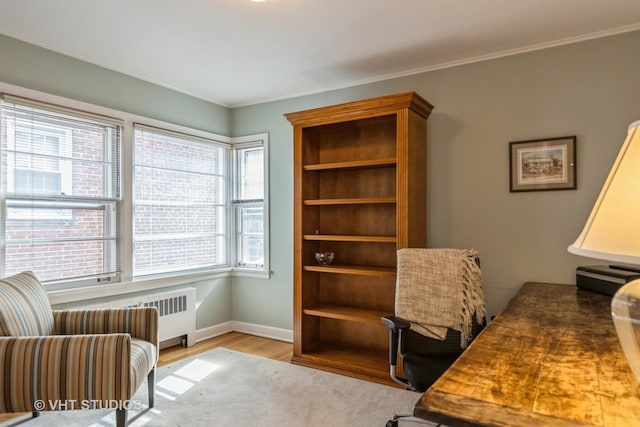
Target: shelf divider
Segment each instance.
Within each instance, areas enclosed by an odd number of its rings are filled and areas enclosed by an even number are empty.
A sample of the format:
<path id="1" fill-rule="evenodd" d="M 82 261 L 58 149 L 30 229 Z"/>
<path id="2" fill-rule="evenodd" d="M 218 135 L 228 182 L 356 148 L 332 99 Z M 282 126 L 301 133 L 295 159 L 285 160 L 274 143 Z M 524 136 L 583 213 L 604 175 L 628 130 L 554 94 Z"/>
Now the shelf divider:
<path id="1" fill-rule="evenodd" d="M 333 264 L 328 266 L 318 265 L 304 265 L 303 269 L 306 271 L 323 273 L 344 274 L 371 276 L 396 276 L 396 267 L 369 266 L 365 265 L 339 265 Z"/>
<path id="2" fill-rule="evenodd" d="M 386 327 L 381 321 L 381 317 L 393 315 L 393 312 L 372 309 L 368 309 L 338 305 L 328 304 L 318 304 L 304 309 L 305 314 L 314 316 L 354 322 L 368 323 L 378 326 Z"/>
<path id="3" fill-rule="evenodd" d="M 395 236 L 384 236 L 362 235 L 336 235 L 314 234 L 307 235 L 303 235 L 305 240 L 314 241 L 323 241 L 346 242 L 378 243 L 396 243 L 397 239 Z"/>
<path id="4" fill-rule="evenodd" d="M 371 198 L 347 198 L 325 199 L 310 199 L 304 200 L 304 205 L 311 206 L 319 206 L 342 205 L 376 204 L 396 204 L 396 197 L 373 197 Z"/>
<path id="5" fill-rule="evenodd" d="M 304 171 L 325 171 L 345 169 L 357 169 L 374 168 L 391 167 L 396 165 L 398 159 L 394 158 L 389 158 L 353 161 L 337 162 L 328 163 L 310 164 L 303 167 Z"/>

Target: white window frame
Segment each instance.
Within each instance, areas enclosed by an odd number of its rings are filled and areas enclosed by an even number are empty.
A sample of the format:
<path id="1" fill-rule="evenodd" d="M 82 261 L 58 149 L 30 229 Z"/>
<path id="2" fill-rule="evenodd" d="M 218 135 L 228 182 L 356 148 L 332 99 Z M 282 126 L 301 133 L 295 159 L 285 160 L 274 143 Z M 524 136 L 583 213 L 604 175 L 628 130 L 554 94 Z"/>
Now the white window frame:
<path id="1" fill-rule="evenodd" d="M 269 137 L 268 133 L 257 134 L 231 138 L 232 150 L 232 163 L 233 199 L 231 204 L 233 221 L 233 275 L 240 276 L 259 277 L 266 278 L 270 277 L 270 257 L 269 250 L 270 246 L 269 231 L 269 167 Z M 263 265 L 244 265 L 239 262 L 240 256 L 241 222 L 239 218 L 239 210 L 244 207 L 254 207 L 263 206 Z M 239 195 L 239 170 L 237 153 L 241 149 L 263 147 L 263 200 L 240 200 Z"/>
<path id="2" fill-rule="evenodd" d="M 49 289 L 71 289 L 113 280 L 119 281 L 118 251 L 118 225 L 117 221 L 121 192 L 118 188 L 113 195 L 100 198 L 71 195 L 73 186 L 73 175 L 69 168 L 63 166 L 68 161 L 73 149 L 73 138 L 71 130 L 48 123 L 38 123 L 35 129 L 29 124 L 29 132 L 41 135 L 53 135 L 60 137 L 57 156 L 59 156 L 61 181 L 60 194 L 54 195 L 32 195 L 16 193 L 14 177 L 10 171 L 15 171 L 15 160 L 7 156 L 7 172 L 6 192 L 0 199 L 0 209 L 4 215 L 10 207 L 33 208 L 29 220 L 69 220 L 73 215 L 67 210 L 75 208 L 104 210 L 107 205 L 113 208 L 114 215 L 106 216 L 104 221 L 112 221 L 107 224 L 115 224 L 115 238 L 102 237 L 104 241 L 115 240 L 115 248 L 116 254 L 115 263 L 103 272 L 97 274 L 48 280 L 42 283 Z M 35 107 L 54 112 L 60 112 L 72 117 L 83 117 L 114 125 L 123 131 L 123 121 L 100 113 L 95 113 L 63 102 L 35 97 L 23 97 L 20 90 L 15 91 L 16 95 L 6 93 L 2 90 L 4 85 L 0 84 L 0 92 L 5 102 Z M 6 126 L 7 150 L 15 150 L 16 138 L 16 131 L 20 131 L 21 119 L 17 118 L 19 123 L 9 120 L 5 121 Z M 0 223 L 0 262 L 3 273 L 6 267 L 5 236 L 6 224 L 4 218 Z M 121 133 L 116 151 L 120 152 L 122 148 L 122 135 Z M 115 163 L 115 167 L 121 168 L 121 158 Z"/>

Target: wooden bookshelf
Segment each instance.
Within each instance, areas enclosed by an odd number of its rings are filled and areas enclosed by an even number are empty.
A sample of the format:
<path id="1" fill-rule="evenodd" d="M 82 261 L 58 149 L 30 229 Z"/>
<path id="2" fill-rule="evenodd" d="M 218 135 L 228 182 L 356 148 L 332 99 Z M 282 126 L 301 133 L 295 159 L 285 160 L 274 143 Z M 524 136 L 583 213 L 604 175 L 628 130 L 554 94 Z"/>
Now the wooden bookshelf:
<path id="1" fill-rule="evenodd" d="M 432 106 L 418 95 L 411 92 L 293 113 L 285 115 L 294 128 L 294 353 L 292 362 L 379 382 L 391 382 L 388 376 L 388 331 L 379 318 L 393 313 L 395 304 L 396 252 L 401 247 L 426 247 L 426 144 L 427 122 Z M 324 266 L 315 262 L 315 252 L 335 252 L 334 264 Z"/>

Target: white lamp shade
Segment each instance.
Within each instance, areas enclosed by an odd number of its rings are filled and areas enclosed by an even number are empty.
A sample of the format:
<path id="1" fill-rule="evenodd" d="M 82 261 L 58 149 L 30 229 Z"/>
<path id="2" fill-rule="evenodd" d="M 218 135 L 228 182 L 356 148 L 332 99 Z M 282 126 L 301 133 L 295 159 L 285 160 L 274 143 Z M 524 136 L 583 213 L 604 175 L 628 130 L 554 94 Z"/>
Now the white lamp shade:
<path id="1" fill-rule="evenodd" d="M 577 239 L 567 250 L 571 253 L 583 256 L 617 262 L 640 265 L 640 121 L 636 121 L 629 126 L 628 134 L 608 177 L 582 232 Z"/>

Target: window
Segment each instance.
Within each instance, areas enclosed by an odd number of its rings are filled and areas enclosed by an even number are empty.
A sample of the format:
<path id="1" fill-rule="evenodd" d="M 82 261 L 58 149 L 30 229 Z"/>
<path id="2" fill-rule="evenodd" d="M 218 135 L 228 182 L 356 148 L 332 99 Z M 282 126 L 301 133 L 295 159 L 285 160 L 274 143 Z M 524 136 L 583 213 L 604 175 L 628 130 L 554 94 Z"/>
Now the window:
<path id="1" fill-rule="evenodd" d="M 99 283 L 144 282 L 141 286 L 169 286 L 192 278 L 192 272 L 203 278 L 211 274 L 237 274 L 265 277 L 269 271 L 268 234 L 268 134 L 231 138 L 43 94 L 43 98 L 74 107 L 70 108 L 0 93 L 0 277 L 31 269 L 53 291 Z"/>
<path id="2" fill-rule="evenodd" d="M 266 272 L 268 268 L 267 263 L 268 255 L 267 234 L 268 226 L 265 205 L 265 194 L 267 187 L 267 177 L 265 149 L 267 141 L 267 135 L 263 134 L 233 139 L 234 172 L 234 197 L 233 204 L 235 212 L 235 247 L 235 268 L 243 270 Z"/>
<path id="3" fill-rule="evenodd" d="M 228 210 L 229 160 L 230 146 L 219 141 L 211 140 L 136 124 L 134 140 L 135 151 L 134 155 L 133 236 L 133 277 L 179 272 L 206 270 L 230 266 L 228 230 L 229 226 Z"/>
<path id="4" fill-rule="evenodd" d="M 2 218 L 0 222 L 0 237 L 4 243 L 4 251 L 0 264 L 1 274 L 5 276 L 25 270 L 32 270 L 45 282 L 73 279 L 100 279 L 115 276 L 118 272 L 116 211 L 120 192 L 120 151 L 122 122 L 109 118 L 14 97 L 3 94 L 0 113 L 2 170 Z"/>

